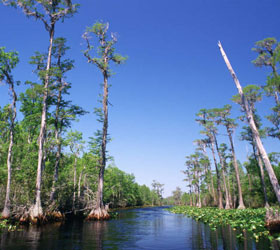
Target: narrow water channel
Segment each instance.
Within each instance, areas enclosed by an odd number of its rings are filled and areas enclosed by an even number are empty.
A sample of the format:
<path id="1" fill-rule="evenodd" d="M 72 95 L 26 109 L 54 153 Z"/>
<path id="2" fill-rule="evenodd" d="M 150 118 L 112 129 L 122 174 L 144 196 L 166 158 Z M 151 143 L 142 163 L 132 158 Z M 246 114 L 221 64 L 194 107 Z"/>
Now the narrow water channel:
<path id="1" fill-rule="evenodd" d="M 108 221 L 99 222 L 67 221 L 64 223 L 52 224 L 41 227 L 36 227 L 32 226 L 19 232 L 14 232 L 4 233 L 0 235 L 0 250 L 21 250 L 26 249 L 35 250 L 78 250 L 82 249 L 87 250 L 100 250 L 104 249 L 121 250 L 138 250 L 142 249 L 153 250 L 210 249 L 227 249 L 231 250 L 240 249 L 258 249 L 262 250 L 271 249 L 269 241 L 262 241 L 257 244 L 252 240 L 238 241 L 235 236 L 235 232 L 229 227 L 221 228 L 215 231 L 211 231 L 207 225 L 195 221 L 183 215 L 172 214 L 162 208 L 140 208 L 120 211 L 119 219 L 115 219 Z"/>

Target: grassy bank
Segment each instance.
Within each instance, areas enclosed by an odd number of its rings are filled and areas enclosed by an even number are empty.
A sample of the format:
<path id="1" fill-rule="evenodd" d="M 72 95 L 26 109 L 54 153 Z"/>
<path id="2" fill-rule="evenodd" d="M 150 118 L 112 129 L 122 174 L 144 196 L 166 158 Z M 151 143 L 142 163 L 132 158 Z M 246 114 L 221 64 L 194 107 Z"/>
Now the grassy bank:
<path id="1" fill-rule="evenodd" d="M 215 230 L 217 227 L 225 225 L 230 225 L 233 229 L 238 231 L 237 237 L 242 238 L 245 231 L 250 233 L 255 239 L 257 241 L 262 237 L 268 238 L 271 240 L 275 239 L 280 240 L 280 234 L 274 234 L 273 237 L 265 226 L 265 216 L 266 212 L 265 208 L 251 209 L 246 209 L 240 210 L 234 209 L 224 210 L 216 208 L 200 208 L 185 206 L 176 206 L 168 209 L 171 213 L 177 213 L 184 214 L 198 221 L 201 221 L 209 225 L 211 229 Z"/>

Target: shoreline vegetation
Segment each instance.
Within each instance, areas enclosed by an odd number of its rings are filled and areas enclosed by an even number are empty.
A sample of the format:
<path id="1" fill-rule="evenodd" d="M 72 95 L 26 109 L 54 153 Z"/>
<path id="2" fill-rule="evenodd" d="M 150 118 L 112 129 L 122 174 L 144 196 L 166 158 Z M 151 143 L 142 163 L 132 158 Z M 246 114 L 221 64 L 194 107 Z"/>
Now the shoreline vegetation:
<path id="1" fill-rule="evenodd" d="M 30 219 L 24 220 L 20 220 L 18 215 L 12 216 L 8 219 L 0 218 L 0 234 L 4 232 L 4 231 L 8 232 L 22 230 L 22 227 L 37 226 L 43 226 L 49 223 L 57 223 L 61 222 L 62 223 L 66 221 L 67 220 L 77 219 L 81 219 L 84 221 L 90 221 L 92 220 L 88 218 L 89 211 L 88 213 L 84 213 L 82 212 L 74 214 L 74 213 L 63 214 L 59 212 L 54 212 L 50 213 L 46 213 L 41 219 L 41 220 L 36 221 L 36 223 L 32 222 Z M 108 213 L 110 217 L 110 219 L 118 219 L 119 217 L 119 211 L 132 209 L 147 208 L 159 207 L 159 205 L 143 205 L 141 206 L 116 207 L 108 210 Z"/>
<path id="2" fill-rule="evenodd" d="M 250 208 L 242 209 L 220 209 L 212 207 L 205 207 L 201 208 L 188 206 L 175 206 L 166 210 L 176 214 L 183 214 L 198 221 L 202 222 L 208 225 L 212 230 L 216 230 L 218 227 L 225 226 L 229 225 L 236 233 L 237 238 L 242 239 L 244 238 L 244 233 L 248 236 L 247 232 L 257 242 L 262 238 L 267 238 L 272 241 L 272 240 L 276 240 L 280 242 L 280 237 L 279 228 L 270 228 L 266 220 L 268 208 L 258 208 L 254 209 Z M 269 209 L 278 212 L 280 208 L 274 209 Z"/>
<path id="3" fill-rule="evenodd" d="M 12 97 L 12 101 L 0 109 L 0 219 L 2 227 L 6 227 L 8 221 L 23 224 L 44 224 L 49 222 L 62 221 L 68 216 L 86 216 L 88 220 L 93 219 L 101 220 L 110 219 L 109 208 L 151 205 L 162 205 L 163 184 L 153 181 L 151 190 L 148 186 L 136 184 L 134 175 L 125 173 L 116 167 L 113 158 L 107 151 L 107 145 L 111 140 L 108 129 L 109 125 L 108 113 L 110 108 L 110 95 L 111 77 L 114 73 L 111 68 L 113 64 L 121 64 L 128 58 L 116 53 L 117 35 L 109 30 L 109 24 L 98 21 L 86 28 L 82 36 L 85 43 L 81 54 L 88 63 L 97 67 L 103 79 L 102 86 L 102 92 L 94 111 L 99 125 L 86 142 L 81 131 L 72 131 L 73 124 L 80 117 L 90 112 L 73 103 L 69 97 L 72 85 L 68 77 L 75 64 L 73 59 L 68 57 L 70 47 L 66 38 L 57 36 L 57 24 L 75 15 L 79 7 L 78 1 L 65 0 L 53 1 L 39 1 L 1 0 L 2 4 L 21 10 L 25 16 L 44 24 L 42 28 L 49 37 L 44 41 L 48 46 L 47 50 L 40 52 L 36 50 L 30 58 L 30 63 L 34 68 L 35 79 L 14 79 L 14 70 L 18 67 L 20 58 L 19 53 L 0 46 L 0 79 L 8 88 L 8 94 Z M 18 87 L 24 82 L 26 86 L 22 93 L 18 93 Z"/>
<path id="4" fill-rule="evenodd" d="M 196 146 L 194 153 L 186 156 L 184 176 L 188 188 L 184 194 L 178 186 L 172 196 L 163 200 L 163 184 L 154 180 L 150 188 L 136 183 L 134 175 L 125 173 L 115 166 L 113 158 L 107 151 L 107 145 L 110 141 L 109 120 L 111 76 L 114 74 L 112 64 L 121 64 L 128 58 L 116 53 L 117 36 L 109 32 L 109 23 L 98 22 L 87 28 L 83 36 L 85 44 L 83 55 L 88 63 L 97 67 L 102 78 L 102 93 L 94 110 L 99 127 L 86 142 L 81 131 L 71 131 L 76 120 L 89 112 L 72 102 L 70 95 L 72 84 L 68 78 L 75 65 L 73 59 L 68 57 L 69 49 L 66 38 L 56 36 L 56 25 L 76 14 L 79 4 L 72 0 L 46 1 L 2 0 L 2 4 L 20 9 L 27 17 L 31 17 L 42 23 L 49 37 L 45 42 L 49 49 L 41 52 L 36 51 L 31 57 L 30 64 L 34 67 L 35 79 L 20 79 L 26 85 L 22 93 L 17 92 L 21 82 L 14 78 L 14 71 L 19 65 L 19 53 L 0 46 L 0 80 L 8 87 L 11 98 L 11 102 L 0 108 L 0 208 L 0 228 L 14 230 L 17 224 L 44 224 L 49 222 L 62 221 L 68 216 L 102 220 L 110 218 L 109 209 L 150 205 L 175 204 L 188 204 L 192 206 L 170 208 L 171 212 L 185 214 L 208 224 L 213 229 L 221 225 L 229 225 L 240 232 L 239 238 L 244 230 L 250 232 L 256 240 L 262 237 L 273 239 L 275 234 L 278 240 L 279 235 L 280 217 L 279 212 L 267 207 L 280 203 L 280 152 L 267 153 L 263 145 L 263 138 L 270 137 L 280 141 L 280 74 L 280 43 L 274 38 L 266 38 L 255 43 L 254 50 L 256 58 L 253 62 L 255 66 L 268 68 L 270 72 L 264 86 L 250 85 L 242 87 L 220 43 L 218 44 L 223 58 L 238 90 L 238 94 L 232 97 L 232 101 L 240 105 L 241 116 L 231 117 L 235 113 L 230 104 L 214 108 L 201 108 L 196 115 L 196 120 L 202 129 L 199 138 L 193 142 Z M 241 133 L 241 140 L 247 142 L 251 149 L 247 154 L 247 162 L 240 163 L 234 143 L 236 128 L 244 122 Z M 266 118 L 270 123 L 269 127 L 265 127 L 257 110 L 259 101 L 267 97 L 273 100 L 270 113 Z M 116 216 L 114 211 L 110 217 Z M 220 135 L 225 135 L 223 140 Z"/>
<path id="5" fill-rule="evenodd" d="M 161 195 L 157 191 L 156 189 L 151 190 L 146 186 L 137 184 L 133 175 L 132 174 L 128 174 L 114 166 L 109 166 L 105 171 L 106 175 L 104 185 L 104 196 L 105 206 L 111 218 L 116 218 L 117 211 L 125 209 L 129 209 L 149 207 L 155 207 L 163 205 L 164 200 Z M 20 209 L 12 205 L 12 212 L 8 218 L 1 216 L 0 217 L 1 228 L 17 225 L 43 225 L 49 223 L 64 221 L 69 218 L 79 218 L 83 220 L 88 220 L 88 216 L 93 206 L 86 206 L 83 204 L 84 194 L 82 192 L 76 202 L 76 205 L 74 209 L 70 206 L 59 207 L 57 204 L 55 209 L 51 207 L 44 207 L 44 213 L 39 217 L 35 219 L 30 216 L 27 209 L 25 208 Z M 119 186 L 114 190 L 109 189 L 111 185 Z M 69 202 L 71 204 L 71 198 Z"/>

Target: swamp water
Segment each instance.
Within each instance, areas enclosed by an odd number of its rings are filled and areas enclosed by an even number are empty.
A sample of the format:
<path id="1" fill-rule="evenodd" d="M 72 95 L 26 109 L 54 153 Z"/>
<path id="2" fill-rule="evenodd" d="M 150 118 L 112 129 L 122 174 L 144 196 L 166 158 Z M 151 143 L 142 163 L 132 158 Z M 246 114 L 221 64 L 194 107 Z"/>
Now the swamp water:
<path id="1" fill-rule="evenodd" d="M 86 222 L 75 220 L 62 223 L 51 224 L 41 227 L 32 226 L 21 231 L 5 233 L 0 234 L 0 249 L 3 250 L 62 250 L 100 250 L 104 249 L 121 250 L 139 250 L 144 249 L 151 250 L 212 249 L 230 249 L 228 250 L 242 249 L 246 250 L 255 249 L 263 250 L 270 249 L 278 249 L 278 246 L 272 246 L 268 240 L 263 240 L 256 244 L 253 240 L 247 239 L 240 241 L 235 237 L 235 232 L 229 227 L 220 228 L 215 231 L 211 231 L 209 227 L 203 223 L 197 222 L 180 214 L 173 214 L 167 211 L 162 207 L 158 208 L 144 208 L 125 210 L 119 211 L 119 219 L 113 219 L 109 221 L 102 221 Z"/>

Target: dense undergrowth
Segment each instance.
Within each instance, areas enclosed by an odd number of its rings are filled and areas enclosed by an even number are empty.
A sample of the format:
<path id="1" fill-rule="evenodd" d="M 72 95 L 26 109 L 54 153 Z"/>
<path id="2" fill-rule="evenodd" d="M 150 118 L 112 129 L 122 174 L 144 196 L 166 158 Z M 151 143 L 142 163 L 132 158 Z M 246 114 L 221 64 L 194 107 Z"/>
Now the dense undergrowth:
<path id="1" fill-rule="evenodd" d="M 251 209 L 244 209 L 240 210 L 236 209 L 228 209 L 228 210 L 209 207 L 207 208 L 200 208 L 185 206 L 177 206 L 167 209 L 173 213 L 177 213 L 184 214 L 198 221 L 208 224 L 212 230 L 216 229 L 220 226 L 229 225 L 238 232 L 237 237 L 242 239 L 244 235 L 242 234 L 247 231 L 257 241 L 261 238 L 268 238 L 271 240 L 276 239 L 280 241 L 280 235 L 279 233 L 271 235 L 267 228 L 265 226 L 265 220 L 266 210 L 265 208 Z"/>

